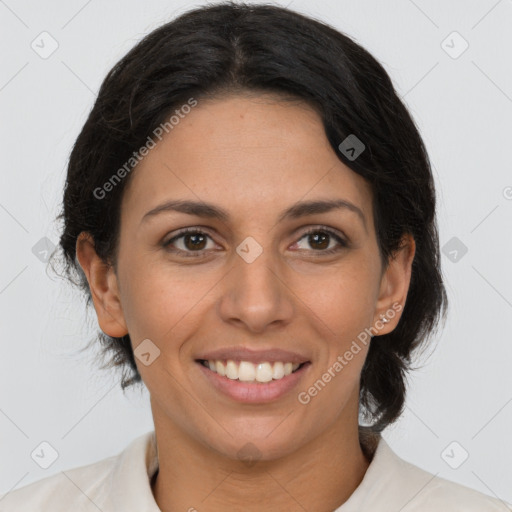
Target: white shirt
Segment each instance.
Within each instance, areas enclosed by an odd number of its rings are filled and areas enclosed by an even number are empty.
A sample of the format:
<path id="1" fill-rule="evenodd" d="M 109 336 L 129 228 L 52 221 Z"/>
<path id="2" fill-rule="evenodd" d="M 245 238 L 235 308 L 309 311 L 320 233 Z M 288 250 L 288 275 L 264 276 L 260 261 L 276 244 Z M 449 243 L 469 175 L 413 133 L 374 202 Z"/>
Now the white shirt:
<path id="1" fill-rule="evenodd" d="M 160 512 L 152 493 L 150 482 L 158 467 L 158 455 L 154 431 L 150 431 L 134 440 L 118 455 L 87 465 L 60 472 L 0 496 L 0 512 Z M 384 439 L 380 438 L 372 460 L 362 481 L 347 501 L 333 512 L 463 512 L 511 512 L 510 505 L 463 486 L 435 476 L 407 462 L 394 453 Z"/>

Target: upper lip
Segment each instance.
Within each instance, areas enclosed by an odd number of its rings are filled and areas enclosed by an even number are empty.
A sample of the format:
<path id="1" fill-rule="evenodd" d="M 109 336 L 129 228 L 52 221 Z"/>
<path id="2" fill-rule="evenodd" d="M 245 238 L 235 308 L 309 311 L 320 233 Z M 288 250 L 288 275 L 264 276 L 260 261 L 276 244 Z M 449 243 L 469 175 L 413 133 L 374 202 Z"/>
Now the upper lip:
<path id="1" fill-rule="evenodd" d="M 308 358 L 298 353 L 286 350 L 276 348 L 264 350 L 254 350 L 239 346 L 234 347 L 226 347 L 202 353 L 195 359 L 204 360 L 227 360 L 246 361 L 254 363 L 271 362 L 283 362 L 300 363 L 309 362 Z"/>

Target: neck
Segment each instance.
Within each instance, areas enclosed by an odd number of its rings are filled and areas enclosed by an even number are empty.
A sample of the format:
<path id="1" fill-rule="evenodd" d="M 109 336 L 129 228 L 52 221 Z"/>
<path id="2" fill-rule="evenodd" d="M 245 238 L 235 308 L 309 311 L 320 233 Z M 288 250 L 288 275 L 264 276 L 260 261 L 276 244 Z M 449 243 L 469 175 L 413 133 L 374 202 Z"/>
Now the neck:
<path id="1" fill-rule="evenodd" d="M 161 512 L 173 512 L 178 510 L 215 512 L 229 509 L 250 512 L 261 511 L 263 502 L 268 512 L 315 510 L 321 512 L 330 512 L 343 504 L 360 484 L 370 463 L 361 446 L 357 427 L 340 433 L 340 424 L 336 424 L 322 435 L 285 457 L 273 460 L 261 460 L 251 463 L 229 459 L 205 447 L 188 436 L 166 424 L 164 428 L 155 420 L 155 428 L 159 459 L 159 470 L 152 482 L 153 494 Z M 371 447 L 365 452 L 372 453 Z"/>

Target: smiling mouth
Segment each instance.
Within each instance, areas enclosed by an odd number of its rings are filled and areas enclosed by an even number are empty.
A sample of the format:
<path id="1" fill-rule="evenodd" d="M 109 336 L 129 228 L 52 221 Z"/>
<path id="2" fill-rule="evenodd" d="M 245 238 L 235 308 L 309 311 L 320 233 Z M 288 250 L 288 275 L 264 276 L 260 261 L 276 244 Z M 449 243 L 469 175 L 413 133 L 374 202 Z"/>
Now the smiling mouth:
<path id="1" fill-rule="evenodd" d="M 196 361 L 201 364 L 213 372 L 223 377 L 227 377 L 228 379 L 243 382 L 254 382 L 265 383 L 281 379 L 297 371 L 305 365 L 309 364 L 309 362 L 299 363 L 283 362 L 279 361 L 273 362 L 263 362 L 255 364 L 249 361 L 221 360 L 208 360 L 200 359 Z"/>

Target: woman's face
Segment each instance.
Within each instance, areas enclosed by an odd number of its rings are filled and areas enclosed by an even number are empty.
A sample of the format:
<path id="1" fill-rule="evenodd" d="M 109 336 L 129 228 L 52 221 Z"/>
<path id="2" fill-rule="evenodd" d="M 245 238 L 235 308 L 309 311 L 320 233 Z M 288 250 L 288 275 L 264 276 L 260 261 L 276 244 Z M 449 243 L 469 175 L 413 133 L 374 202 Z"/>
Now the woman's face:
<path id="1" fill-rule="evenodd" d="M 140 374 L 150 393 L 155 423 L 230 458 L 243 457 L 252 450 L 260 458 L 269 460 L 289 454 L 328 432 L 357 431 L 359 378 L 369 345 L 359 342 L 357 354 L 353 344 L 395 304 L 405 304 L 412 254 L 394 260 L 385 272 L 381 266 L 374 227 L 371 189 L 365 180 L 339 161 L 328 142 L 319 116 L 304 104 L 280 102 L 273 98 L 233 96 L 215 100 L 199 101 L 138 165 L 123 196 L 117 274 L 109 273 L 108 292 L 97 290 L 95 304 L 101 328 L 112 336 L 130 335 Z M 300 205 L 319 201 L 347 203 L 350 207 L 308 208 Z M 331 378 L 311 392 L 307 391 L 330 369 Z M 378 333 L 392 331 L 399 319 L 398 313 Z M 285 378 L 291 364 L 305 363 Z M 210 359 L 215 372 L 203 365 L 203 359 Z M 181 202 L 182 206 L 175 209 L 161 205 Z M 181 236 L 185 227 L 194 232 Z"/>

